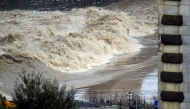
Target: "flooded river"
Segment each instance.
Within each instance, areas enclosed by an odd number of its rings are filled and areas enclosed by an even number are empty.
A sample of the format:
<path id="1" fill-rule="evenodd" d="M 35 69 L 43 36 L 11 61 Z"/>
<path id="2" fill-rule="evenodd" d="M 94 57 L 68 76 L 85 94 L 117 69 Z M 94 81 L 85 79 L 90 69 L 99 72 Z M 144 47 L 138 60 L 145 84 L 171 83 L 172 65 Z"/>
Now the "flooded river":
<path id="1" fill-rule="evenodd" d="M 157 52 L 158 48 L 157 39 L 157 0 L 128 0 L 103 8 L 98 8 L 92 7 L 84 9 L 74 9 L 69 12 L 61 12 L 57 11 L 51 12 L 24 11 L 20 10 L 6 11 L 1 11 L 0 26 L 0 92 L 4 94 L 10 100 L 13 89 L 15 80 L 18 75 L 23 69 L 29 72 L 43 72 L 45 77 L 54 77 L 58 79 L 61 85 L 63 83 L 67 83 L 68 89 L 73 86 L 78 89 L 77 95 L 79 99 L 86 93 L 90 91 L 97 91 L 104 90 L 110 93 L 131 92 L 144 94 L 148 98 L 156 94 L 157 86 Z M 6 59 L 5 55 L 11 57 Z"/>

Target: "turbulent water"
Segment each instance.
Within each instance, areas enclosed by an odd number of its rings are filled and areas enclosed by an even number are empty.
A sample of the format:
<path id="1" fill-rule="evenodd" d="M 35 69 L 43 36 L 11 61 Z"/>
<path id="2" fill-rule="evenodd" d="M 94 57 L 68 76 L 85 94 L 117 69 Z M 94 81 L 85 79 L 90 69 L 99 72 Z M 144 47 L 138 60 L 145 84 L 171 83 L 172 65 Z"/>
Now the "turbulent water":
<path id="1" fill-rule="evenodd" d="M 90 8 L 84 9 L 74 9 L 69 12 L 61 12 L 57 11 L 53 12 L 22 11 L 17 10 L 6 12 L 8 11 L 1 12 L 0 24 L 4 26 L 0 26 L 0 45 L 1 43 L 0 51 L 1 55 L 4 54 L 9 54 L 16 57 L 36 58 L 45 63 L 48 67 L 65 72 L 66 70 L 71 72 L 81 70 L 87 70 L 93 66 L 102 64 L 107 62 L 107 61 L 113 54 L 117 54 L 135 52 L 139 50 L 140 45 L 135 39 L 130 37 L 130 34 L 137 35 L 144 35 L 151 34 L 153 31 L 147 27 L 141 26 L 134 22 L 131 18 L 127 16 L 127 13 L 119 12 L 121 13 L 114 12 L 107 10 L 95 8 Z"/>
<path id="2" fill-rule="evenodd" d="M 21 10 L 5 11 L 0 11 L 0 62 L 1 66 L 0 77 L 0 91 L 4 92 L 13 86 L 16 74 L 22 70 L 20 69 L 35 70 L 41 72 L 51 71 L 44 76 L 53 75 L 59 77 L 62 73 L 66 77 L 68 73 L 81 72 L 85 75 L 85 71 L 92 69 L 97 66 L 110 62 L 114 55 L 126 53 L 131 53 L 139 51 L 142 46 L 138 39 L 140 37 L 146 36 L 154 33 L 157 26 L 157 13 L 156 0 L 152 0 L 152 2 L 148 2 L 145 1 L 143 6 L 137 5 L 138 2 L 134 5 L 123 8 L 120 3 L 104 8 L 91 7 L 83 9 L 74 9 L 68 12 L 52 11 L 45 11 L 41 12 L 35 11 L 25 11 Z"/>

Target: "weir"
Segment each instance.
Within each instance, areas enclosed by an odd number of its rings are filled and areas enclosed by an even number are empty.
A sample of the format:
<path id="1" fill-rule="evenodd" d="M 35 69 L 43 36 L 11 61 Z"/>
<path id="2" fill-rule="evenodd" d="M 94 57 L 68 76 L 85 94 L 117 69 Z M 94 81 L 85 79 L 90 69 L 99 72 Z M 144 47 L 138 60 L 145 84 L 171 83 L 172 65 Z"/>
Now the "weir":
<path id="1" fill-rule="evenodd" d="M 159 53 L 158 51 L 159 60 L 158 89 L 159 109 L 189 109 L 190 107 L 190 0 L 158 0 L 159 24 L 159 33 L 158 37 L 159 41 Z"/>

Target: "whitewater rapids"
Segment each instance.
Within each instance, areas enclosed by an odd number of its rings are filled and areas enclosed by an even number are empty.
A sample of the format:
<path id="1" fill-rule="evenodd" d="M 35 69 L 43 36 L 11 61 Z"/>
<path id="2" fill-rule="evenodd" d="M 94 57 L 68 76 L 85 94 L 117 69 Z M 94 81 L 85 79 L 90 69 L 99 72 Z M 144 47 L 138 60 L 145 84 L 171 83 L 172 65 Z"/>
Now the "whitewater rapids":
<path id="1" fill-rule="evenodd" d="M 141 46 L 136 39 L 132 38 L 131 35 L 135 36 L 139 36 L 151 34 L 155 32 L 149 28 L 145 26 L 141 26 L 134 22 L 132 18 L 128 17 L 127 13 L 121 12 L 115 12 L 107 10 L 100 8 L 91 7 L 84 9 L 74 9 L 69 12 L 51 11 L 50 12 L 26 11 L 17 10 L 11 11 L 4 11 L 0 12 L 0 51 L 0 55 L 8 54 L 14 57 L 22 57 L 34 59 L 38 59 L 49 67 L 63 72 L 71 72 L 88 70 L 94 66 L 100 65 L 106 63 L 114 54 L 129 53 L 138 51 Z"/>
<path id="2" fill-rule="evenodd" d="M 43 72 L 44 76 L 47 77 L 57 78 L 60 84 L 66 83 L 68 87 L 74 86 L 76 88 L 87 87 L 96 84 L 103 84 L 103 88 L 107 87 L 107 83 L 111 80 L 113 80 L 115 84 L 111 82 L 107 90 L 123 90 L 123 88 L 134 90 L 138 90 L 142 80 L 153 68 L 154 71 L 156 64 L 157 42 L 154 40 L 158 39 L 153 35 L 157 27 L 158 22 L 157 21 L 158 17 L 157 8 L 157 0 L 128 0 L 103 8 L 90 7 L 83 9 L 74 9 L 70 11 L 60 12 L 62 11 L 45 11 L 41 12 L 37 11 L 25 11 L 21 10 L 5 11 L 0 11 L 0 89 L 0 93 L 2 93 L 9 99 L 11 99 L 11 93 L 13 92 L 14 82 L 19 73 L 24 69 L 28 72 Z M 117 77 L 120 81 L 115 83 Z M 135 83 L 131 85 L 130 83 Z"/>

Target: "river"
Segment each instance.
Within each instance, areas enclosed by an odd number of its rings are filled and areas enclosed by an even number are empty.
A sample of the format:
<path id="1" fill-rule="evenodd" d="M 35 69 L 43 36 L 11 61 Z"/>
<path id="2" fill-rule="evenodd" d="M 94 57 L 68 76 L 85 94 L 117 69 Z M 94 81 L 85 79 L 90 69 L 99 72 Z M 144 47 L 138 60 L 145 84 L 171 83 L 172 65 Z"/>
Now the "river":
<path id="1" fill-rule="evenodd" d="M 157 86 L 155 83 L 157 78 L 157 55 L 158 46 L 157 37 L 157 21 L 158 17 L 157 10 L 157 0 L 128 0 L 103 8 L 97 8 L 93 7 L 85 9 L 75 9 L 68 12 L 61 12 L 57 11 L 51 12 L 24 11 L 20 10 L 6 11 L 1 11 L 0 28 L 0 70 L 0 90 L 9 100 L 14 87 L 14 82 L 18 75 L 23 69 L 29 72 L 43 72 L 44 76 L 47 77 L 57 78 L 61 84 L 66 83 L 69 89 L 72 85 L 79 90 L 76 94 L 80 96 L 91 91 L 98 91 L 103 90 L 110 93 L 130 92 L 143 94 L 148 97 L 156 94 Z M 12 57 L 7 59 L 5 55 Z"/>

